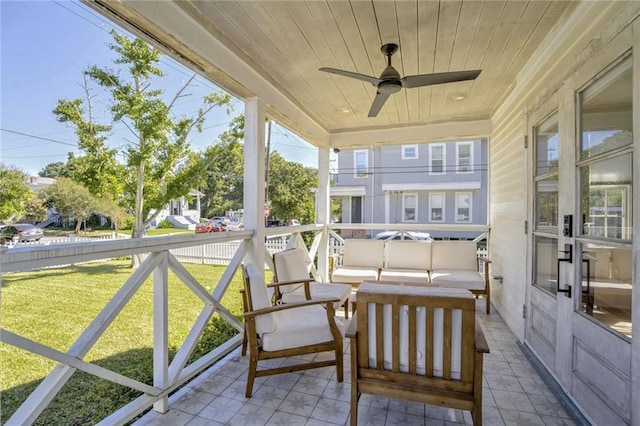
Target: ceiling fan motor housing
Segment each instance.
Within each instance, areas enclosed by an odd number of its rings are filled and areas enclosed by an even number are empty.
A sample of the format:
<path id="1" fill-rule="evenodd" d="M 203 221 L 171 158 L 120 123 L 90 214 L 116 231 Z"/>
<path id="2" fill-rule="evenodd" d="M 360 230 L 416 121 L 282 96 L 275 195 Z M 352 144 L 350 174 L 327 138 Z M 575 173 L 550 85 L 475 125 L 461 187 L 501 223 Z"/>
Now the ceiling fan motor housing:
<path id="1" fill-rule="evenodd" d="M 401 90 L 402 86 L 402 83 L 398 80 L 385 80 L 387 81 L 382 81 L 378 86 L 378 92 L 385 94 L 392 94 L 397 92 Z"/>

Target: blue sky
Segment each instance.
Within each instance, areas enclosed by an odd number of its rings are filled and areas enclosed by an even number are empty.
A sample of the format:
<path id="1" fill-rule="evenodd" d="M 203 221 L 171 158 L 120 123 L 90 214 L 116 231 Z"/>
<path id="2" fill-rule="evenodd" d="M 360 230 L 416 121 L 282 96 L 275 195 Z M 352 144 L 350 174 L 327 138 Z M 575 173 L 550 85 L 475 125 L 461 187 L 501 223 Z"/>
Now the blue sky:
<path id="1" fill-rule="evenodd" d="M 14 1 L 0 0 L 0 98 L 0 162 L 20 168 L 32 176 L 49 163 L 67 160 L 68 152 L 80 153 L 75 146 L 74 128 L 58 122 L 52 112 L 59 99 L 83 98 L 82 72 L 91 65 L 113 68 L 114 53 L 106 46 L 114 40 L 108 32 L 114 27 L 120 34 L 124 32 L 81 3 L 74 1 Z M 280 126 L 274 125 L 272 135 L 272 148 L 289 160 L 317 168 L 317 149 Z M 203 133 L 192 137 L 191 146 L 193 150 L 202 150 L 214 141 L 220 132 L 224 131 L 231 117 L 243 112 L 243 104 L 235 99 L 232 116 L 221 110 L 209 115 Z M 161 84 L 168 99 L 191 77 L 192 72 L 164 55 L 160 67 L 166 75 Z M 196 84 L 189 92 L 193 95 L 181 99 L 176 105 L 176 114 L 189 114 L 197 110 L 201 103 L 200 98 L 204 94 L 220 90 L 212 83 L 199 76 Z M 114 134 L 110 141 L 111 146 L 122 146 L 129 137 L 122 124 L 116 124 Z M 107 111 L 108 99 L 94 84 L 95 110 Z"/>

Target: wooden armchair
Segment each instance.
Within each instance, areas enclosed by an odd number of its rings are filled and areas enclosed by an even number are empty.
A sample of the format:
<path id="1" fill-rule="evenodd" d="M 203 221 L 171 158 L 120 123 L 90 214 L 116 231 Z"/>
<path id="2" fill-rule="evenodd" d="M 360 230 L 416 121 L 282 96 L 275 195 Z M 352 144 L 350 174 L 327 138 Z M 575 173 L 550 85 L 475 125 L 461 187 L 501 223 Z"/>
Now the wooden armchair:
<path id="1" fill-rule="evenodd" d="M 482 425 L 482 394 L 483 354 L 490 351 L 481 329 L 475 318 L 475 300 L 469 290 L 390 285 L 378 283 L 362 283 L 358 290 L 357 309 L 347 329 L 346 336 L 351 339 L 351 425 L 357 425 L 358 398 L 365 393 L 398 399 L 471 411 L 474 425 Z"/>
<path id="2" fill-rule="evenodd" d="M 336 365 L 338 382 L 343 382 L 343 343 L 342 336 L 335 322 L 334 304 L 339 299 L 315 300 L 272 306 L 267 287 L 264 280 L 264 272 L 251 263 L 243 267 L 245 291 L 243 295 L 247 310 L 244 315 L 246 335 L 249 346 L 249 365 L 246 392 L 246 398 L 251 397 L 254 379 L 258 377 Z M 263 360 L 316 353 L 325 351 L 334 351 L 336 356 L 332 359 L 258 370 L 258 362 Z"/>
<path id="3" fill-rule="evenodd" d="M 274 282 L 276 293 L 276 299 L 284 303 L 289 303 L 307 300 L 324 299 L 337 299 L 340 301 L 335 304 L 334 309 L 344 305 L 345 318 L 348 318 L 348 300 L 351 293 L 351 285 L 335 283 L 323 283 L 312 281 L 309 276 L 308 261 L 308 257 L 302 249 L 298 248 L 293 248 L 273 254 L 274 274 Z"/>

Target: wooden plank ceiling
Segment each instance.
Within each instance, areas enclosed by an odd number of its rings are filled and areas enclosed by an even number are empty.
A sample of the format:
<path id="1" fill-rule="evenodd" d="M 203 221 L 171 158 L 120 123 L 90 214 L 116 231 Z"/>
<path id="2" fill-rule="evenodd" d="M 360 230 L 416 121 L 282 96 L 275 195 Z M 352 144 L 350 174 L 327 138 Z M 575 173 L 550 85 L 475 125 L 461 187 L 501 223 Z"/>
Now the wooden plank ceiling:
<path id="1" fill-rule="evenodd" d="M 335 133 L 374 128 L 393 128 L 436 123 L 489 119 L 499 103 L 509 92 L 518 74 L 532 54 L 568 8 L 576 4 L 568 1 L 460 1 L 390 0 L 352 1 L 220 1 L 182 0 L 175 3 L 203 28 L 246 62 L 328 132 Z M 452 83 L 422 88 L 404 89 L 390 97 L 376 118 L 367 117 L 377 88 L 368 83 L 319 71 L 319 67 L 331 67 L 378 77 L 387 64 L 379 48 L 386 43 L 396 43 L 400 48 L 391 61 L 401 76 L 428 73 L 480 69 L 483 73 L 474 81 Z"/>

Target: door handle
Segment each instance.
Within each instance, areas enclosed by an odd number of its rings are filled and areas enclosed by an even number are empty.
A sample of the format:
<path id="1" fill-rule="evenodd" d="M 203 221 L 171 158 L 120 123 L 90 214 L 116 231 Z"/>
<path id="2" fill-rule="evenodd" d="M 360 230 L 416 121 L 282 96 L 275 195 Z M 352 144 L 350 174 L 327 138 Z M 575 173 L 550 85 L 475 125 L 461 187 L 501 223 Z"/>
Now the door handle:
<path id="1" fill-rule="evenodd" d="M 583 304 L 586 298 L 586 308 L 587 314 L 591 315 L 593 312 L 594 298 L 591 294 L 590 289 L 590 259 L 584 258 L 582 259 L 583 265 L 586 261 L 587 268 L 586 285 L 586 290 L 584 289 L 582 290 L 583 300 Z"/>
<path id="2" fill-rule="evenodd" d="M 560 287 L 560 262 L 567 262 L 571 264 L 573 261 L 573 252 L 571 244 L 564 244 L 564 250 L 560 250 L 559 254 L 564 253 L 565 257 L 558 256 L 557 263 L 557 293 L 564 293 L 566 297 L 572 297 L 571 290 L 571 286 L 569 285 L 562 289 Z"/>

